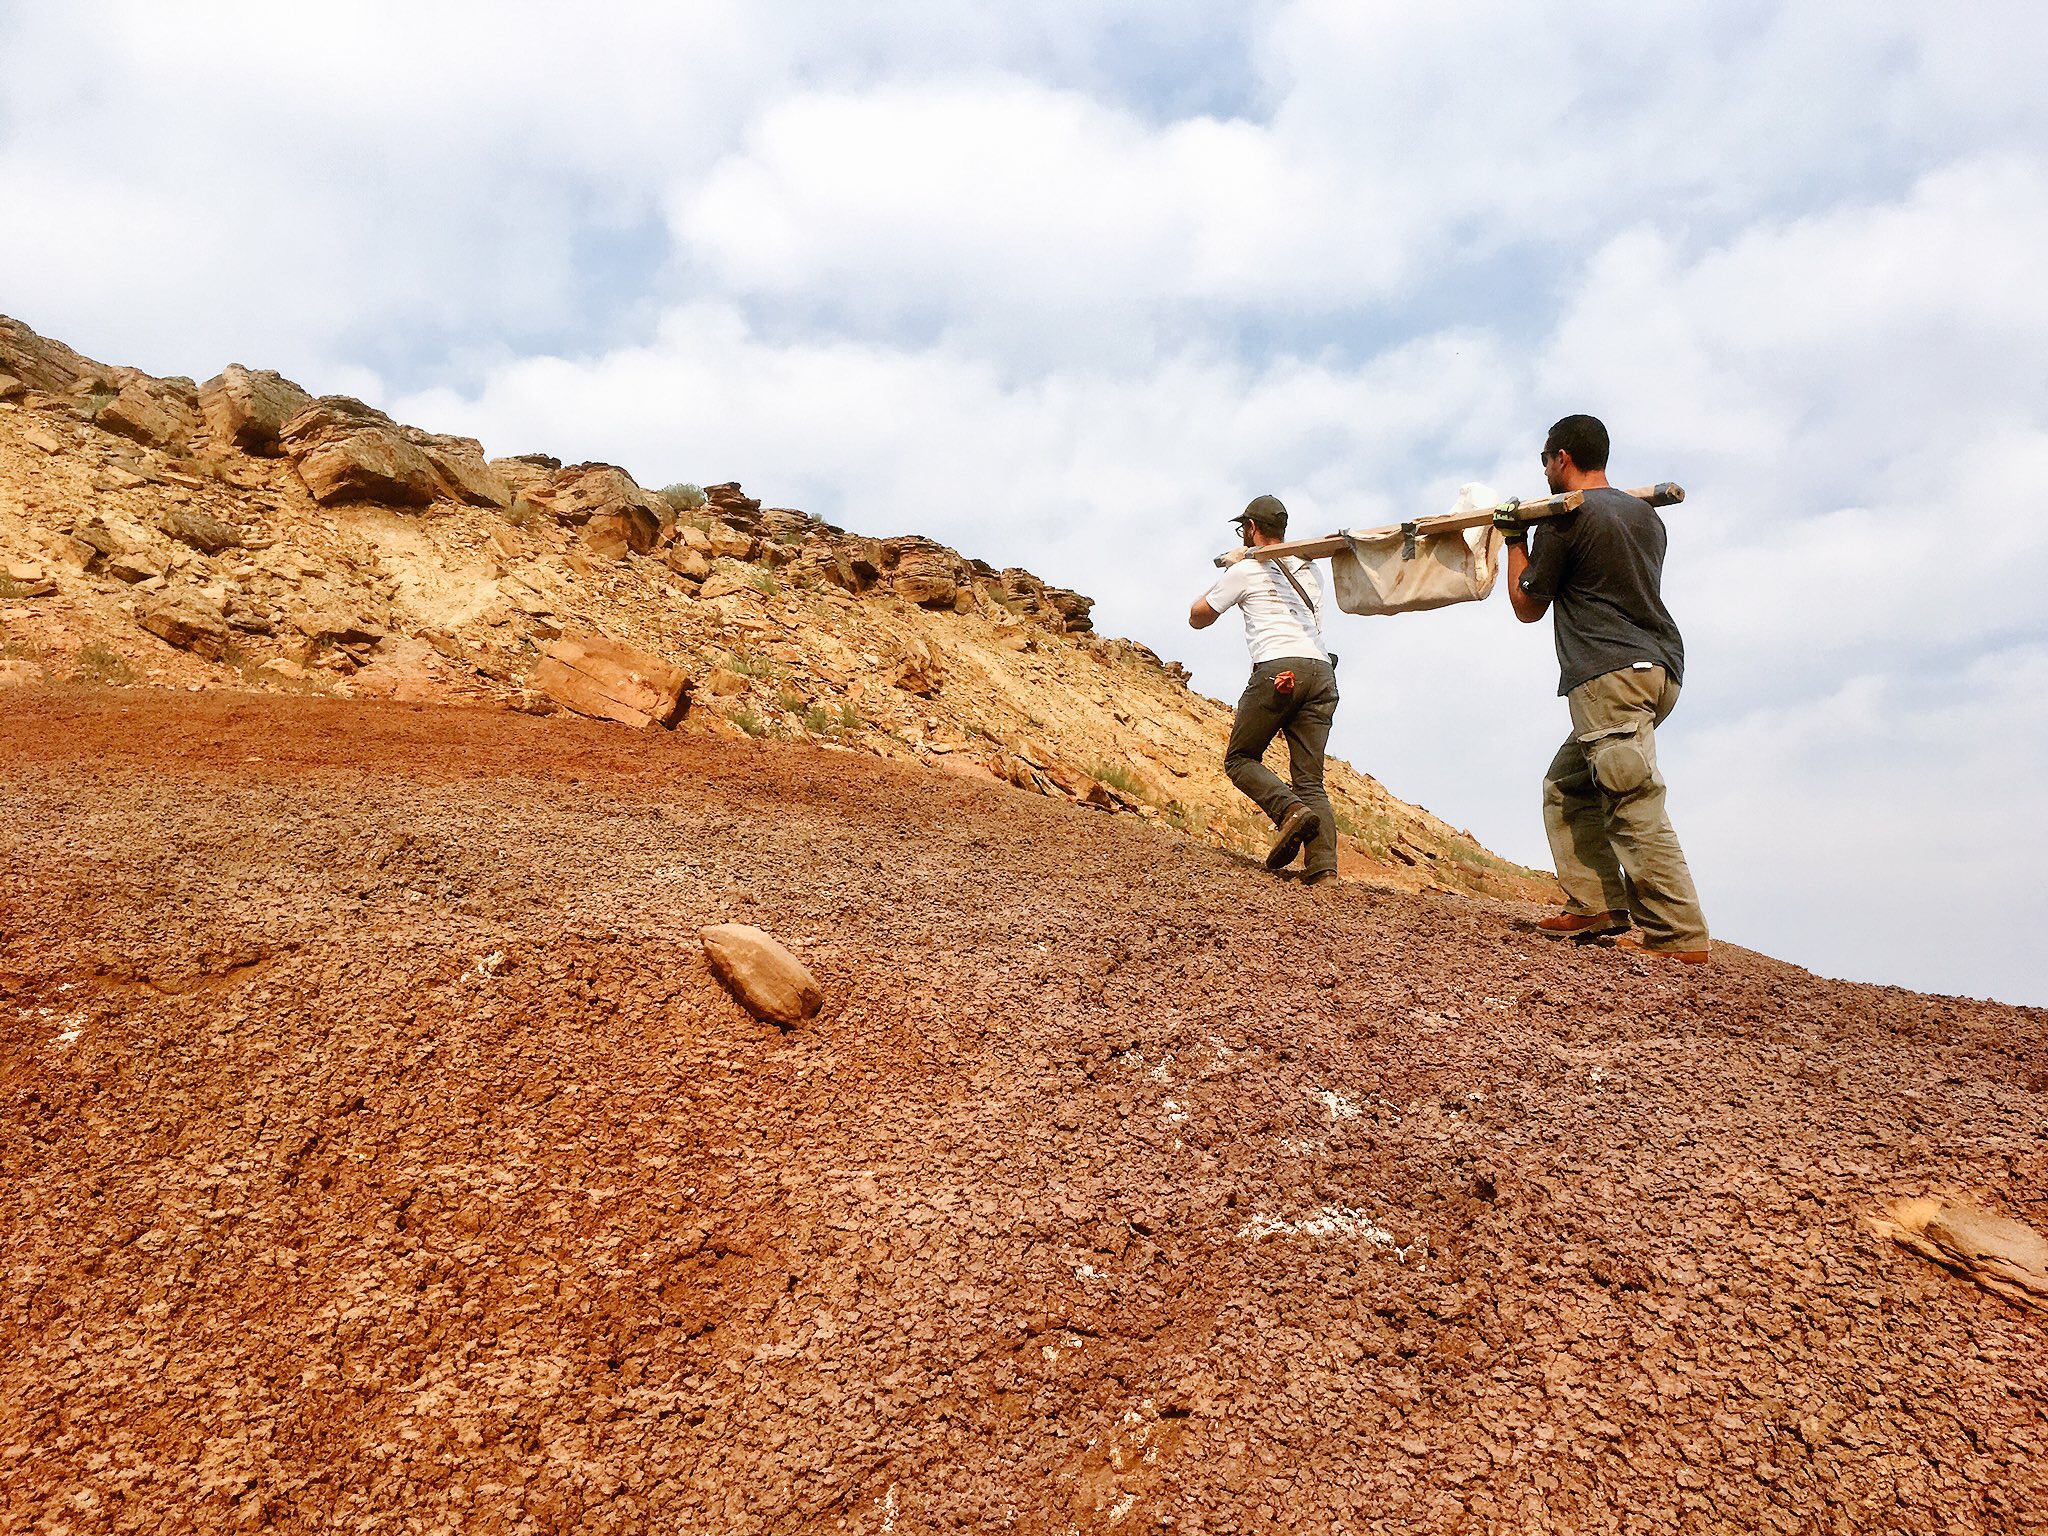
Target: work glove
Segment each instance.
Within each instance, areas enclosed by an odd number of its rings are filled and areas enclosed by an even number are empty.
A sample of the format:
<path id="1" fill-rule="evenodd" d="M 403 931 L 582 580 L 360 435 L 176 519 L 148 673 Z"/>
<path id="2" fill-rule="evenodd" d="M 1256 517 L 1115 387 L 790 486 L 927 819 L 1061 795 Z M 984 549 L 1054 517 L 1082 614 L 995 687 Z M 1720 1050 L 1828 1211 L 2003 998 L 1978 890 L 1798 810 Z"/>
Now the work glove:
<path id="1" fill-rule="evenodd" d="M 1529 524 L 1517 516 L 1521 503 L 1519 498 L 1511 498 L 1495 507 L 1492 517 L 1493 525 L 1501 533 L 1508 544 L 1526 544 Z"/>

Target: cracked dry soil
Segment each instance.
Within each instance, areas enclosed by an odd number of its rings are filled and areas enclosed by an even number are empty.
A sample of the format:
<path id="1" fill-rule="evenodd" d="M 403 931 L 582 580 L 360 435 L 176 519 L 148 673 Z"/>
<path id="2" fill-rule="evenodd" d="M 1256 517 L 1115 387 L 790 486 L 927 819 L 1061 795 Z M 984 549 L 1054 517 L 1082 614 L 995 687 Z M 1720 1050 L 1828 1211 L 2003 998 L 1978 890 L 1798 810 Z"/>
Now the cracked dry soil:
<path id="1" fill-rule="evenodd" d="M 0 720 L 0 1243 L 0 1525 L 9 1530 L 942 1531 L 2048 1531 L 2048 1327 L 1867 1234 L 1858 1221 L 1892 1195 L 1947 1190 L 2048 1228 L 2048 1057 L 2043 1013 L 1830 981 L 1741 950 L 1700 973 L 1539 940 L 1524 908 L 1343 886 L 1310 893 L 1158 829 L 865 757 L 468 710 L 225 695 L 13 693 Z M 829 993 L 822 1016 L 787 1035 L 748 1019 L 708 976 L 695 932 L 721 919 L 759 923 L 800 953 Z"/>

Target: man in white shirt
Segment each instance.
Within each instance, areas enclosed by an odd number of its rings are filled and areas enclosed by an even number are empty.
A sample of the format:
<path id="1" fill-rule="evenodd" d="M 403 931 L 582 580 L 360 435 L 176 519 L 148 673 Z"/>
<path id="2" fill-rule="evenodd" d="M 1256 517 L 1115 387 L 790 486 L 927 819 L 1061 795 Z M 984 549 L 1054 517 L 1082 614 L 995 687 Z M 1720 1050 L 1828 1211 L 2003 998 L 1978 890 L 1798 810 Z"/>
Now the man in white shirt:
<path id="1" fill-rule="evenodd" d="M 1321 575 L 1313 562 L 1281 557 L 1258 561 L 1240 553 L 1224 574 L 1190 609 L 1190 626 L 1205 629 L 1233 605 L 1242 609 L 1254 668 L 1237 706 L 1224 766 L 1234 785 L 1258 803 L 1277 827 L 1277 838 L 1265 862 L 1275 872 L 1285 869 L 1305 847 L 1303 881 L 1316 885 L 1337 873 L 1336 823 L 1323 783 L 1325 751 L 1339 696 L 1332 662 L 1320 636 L 1324 597 Z M 1234 521 L 1247 550 L 1284 541 L 1289 514 L 1276 496 L 1256 497 Z M 1261 759 L 1275 735 L 1285 732 L 1289 747 L 1291 784 L 1270 771 Z"/>

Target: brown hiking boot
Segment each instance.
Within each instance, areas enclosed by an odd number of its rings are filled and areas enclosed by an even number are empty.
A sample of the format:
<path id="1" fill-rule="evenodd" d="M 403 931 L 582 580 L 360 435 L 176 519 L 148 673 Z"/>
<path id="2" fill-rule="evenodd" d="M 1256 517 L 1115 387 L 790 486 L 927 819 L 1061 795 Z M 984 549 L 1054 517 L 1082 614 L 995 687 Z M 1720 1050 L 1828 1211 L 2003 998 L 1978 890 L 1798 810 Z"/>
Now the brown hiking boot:
<path id="1" fill-rule="evenodd" d="M 1684 964 L 1705 965 L 1710 959 L 1710 950 L 1663 950 L 1650 948 L 1634 936 L 1622 936 L 1615 940 L 1616 948 L 1651 958 L 1676 961 Z"/>
<path id="2" fill-rule="evenodd" d="M 1276 841 L 1265 860 L 1267 869 L 1277 872 L 1291 863 L 1303 845 L 1314 837 L 1320 829 L 1319 815 L 1305 804 L 1297 804 L 1279 823 Z"/>
<path id="3" fill-rule="evenodd" d="M 1562 912 L 1540 920 L 1536 925 L 1538 931 L 1550 936 L 1599 937 L 1622 933 L 1629 928 L 1631 919 L 1626 912 L 1611 911 L 1606 913 L 1586 914 Z"/>

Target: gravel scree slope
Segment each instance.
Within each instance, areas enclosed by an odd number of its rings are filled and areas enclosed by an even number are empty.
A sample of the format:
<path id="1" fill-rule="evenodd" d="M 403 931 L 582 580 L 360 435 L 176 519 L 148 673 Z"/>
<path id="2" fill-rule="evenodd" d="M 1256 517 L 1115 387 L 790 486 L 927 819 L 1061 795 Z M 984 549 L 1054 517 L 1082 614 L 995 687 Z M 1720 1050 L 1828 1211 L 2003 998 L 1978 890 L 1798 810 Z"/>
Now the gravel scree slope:
<path id="1" fill-rule="evenodd" d="M 2048 1229 L 2048 1060 L 2043 1013 L 1829 981 L 1733 948 L 1702 972 L 1539 939 L 1528 908 L 1343 885 L 1311 892 L 1156 828 L 876 759 L 787 744 L 736 744 L 478 710 L 208 694 L 18 691 L 0 718 L 0 1526 L 9 1531 L 1558 1531 L 2048 1531 L 2048 1325 L 1879 1241 L 1859 1221 L 1900 1193 L 1955 1193 Z M 768 928 L 813 966 L 829 997 L 820 1017 L 786 1034 L 747 1018 L 707 973 L 696 931 L 732 919 Z"/>

